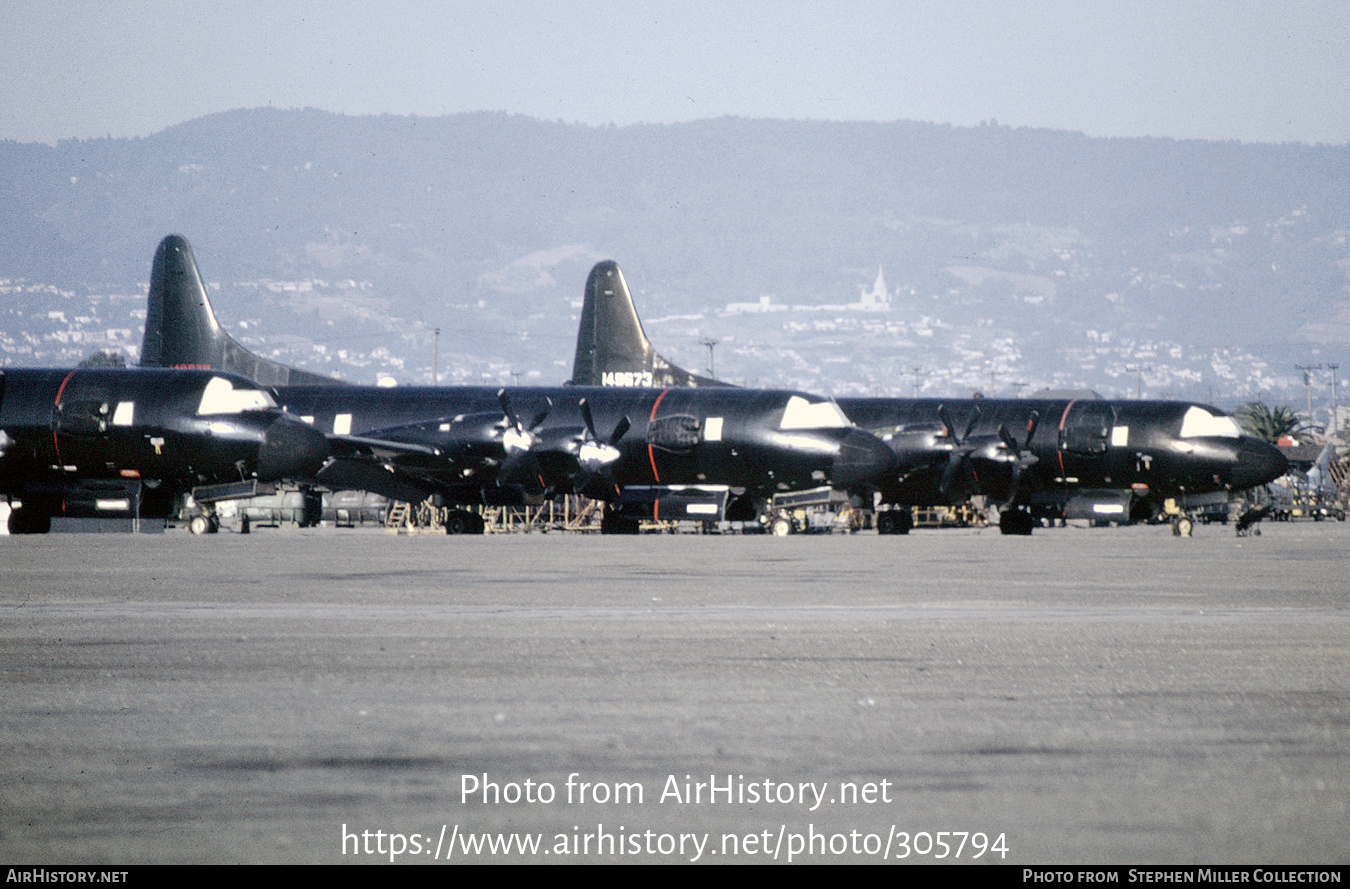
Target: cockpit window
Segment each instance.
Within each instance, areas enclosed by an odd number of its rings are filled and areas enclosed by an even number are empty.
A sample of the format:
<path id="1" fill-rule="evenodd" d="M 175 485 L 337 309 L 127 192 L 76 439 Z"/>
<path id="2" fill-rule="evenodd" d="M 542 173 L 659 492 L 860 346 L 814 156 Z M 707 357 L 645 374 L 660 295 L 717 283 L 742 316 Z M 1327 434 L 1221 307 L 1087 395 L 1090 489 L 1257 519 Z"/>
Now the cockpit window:
<path id="1" fill-rule="evenodd" d="M 851 424 L 835 402 L 829 400 L 812 402 L 801 396 L 794 395 L 789 399 L 779 428 L 783 430 L 800 429 L 839 428 L 847 427 Z"/>
<path id="2" fill-rule="evenodd" d="M 213 377 L 207 384 L 197 411 L 198 416 L 237 414 L 251 410 L 263 410 L 276 408 L 276 403 L 269 394 L 264 390 L 221 377 Z M 244 384 L 243 388 L 235 387 Z"/>
<path id="3" fill-rule="evenodd" d="M 1183 418 L 1180 433 L 1181 438 L 1204 437 L 1214 437 L 1237 438 L 1241 436 L 1241 431 L 1237 423 L 1230 416 L 1214 413 L 1197 406 L 1193 406 L 1188 409 Z"/>

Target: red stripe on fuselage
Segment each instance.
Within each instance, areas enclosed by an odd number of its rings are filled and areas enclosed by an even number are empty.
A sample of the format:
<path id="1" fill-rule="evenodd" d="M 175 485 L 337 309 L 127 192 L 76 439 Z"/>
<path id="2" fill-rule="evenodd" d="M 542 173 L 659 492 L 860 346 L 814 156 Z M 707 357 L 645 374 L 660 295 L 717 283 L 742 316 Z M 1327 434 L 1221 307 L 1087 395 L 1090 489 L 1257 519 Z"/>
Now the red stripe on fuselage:
<path id="1" fill-rule="evenodd" d="M 1069 402 L 1064 411 L 1059 424 L 1060 440 L 1063 441 L 1063 434 L 1068 415 L 1076 400 Z M 1067 476 L 1064 465 L 1063 458 L 1063 447 L 1057 448 L 1057 456 L 1061 471 L 1061 479 Z"/>
<path id="2" fill-rule="evenodd" d="M 648 449 L 649 455 L 649 460 L 651 467 L 654 481 L 658 484 L 660 483 L 659 475 L 654 456 L 654 450 L 649 441 Z M 649 419 L 649 426 L 654 420 L 658 409 L 661 402 L 671 389 L 668 388 L 663 390 L 655 401 Z"/>
<path id="3" fill-rule="evenodd" d="M 77 371 L 71 371 L 63 380 L 58 389 L 54 403 L 54 410 L 59 408 L 62 396 L 67 385 Z M 53 427 L 53 443 L 58 465 L 62 465 L 62 462 L 59 450 L 59 442 L 54 422 Z"/>

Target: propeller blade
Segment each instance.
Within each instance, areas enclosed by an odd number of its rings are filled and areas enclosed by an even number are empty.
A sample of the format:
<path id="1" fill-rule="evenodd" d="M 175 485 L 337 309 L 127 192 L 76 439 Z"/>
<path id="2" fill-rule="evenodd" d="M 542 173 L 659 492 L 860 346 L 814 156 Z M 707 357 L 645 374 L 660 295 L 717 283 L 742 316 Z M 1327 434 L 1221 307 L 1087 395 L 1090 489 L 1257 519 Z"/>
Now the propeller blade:
<path id="1" fill-rule="evenodd" d="M 1030 449 L 1031 444 L 1040 419 L 1039 411 L 1033 411 L 1028 419 L 1025 442 L 1021 447 L 1017 447 L 1009 432 L 1004 438 L 1005 444 L 1008 444 L 1014 455 L 1013 464 L 1008 497 L 1002 508 L 1007 509 L 1012 507 L 1018 498 L 1023 470 L 1027 467 L 1034 465 L 1039 459 Z M 1000 429 L 1001 437 L 1006 430 Z"/>
<path id="2" fill-rule="evenodd" d="M 1039 422 L 1040 416 L 1039 411 L 1033 411 L 1028 422 L 1026 438 L 1024 447 L 1029 448 L 1033 439 Z"/>
<path id="3" fill-rule="evenodd" d="M 1016 500 L 1019 492 L 1020 480 L 1022 472 L 1022 462 L 1014 462 L 1008 497 L 1001 509 L 1006 510 L 1012 507 Z"/>
<path id="4" fill-rule="evenodd" d="M 961 457 L 954 451 L 950 456 L 945 466 L 939 485 L 939 492 L 944 498 L 948 497 L 952 482 L 962 462 Z"/>
<path id="5" fill-rule="evenodd" d="M 509 396 L 505 388 L 501 388 L 497 393 L 498 401 L 503 413 L 510 425 L 520 430 L 521 426 L 512 406 Z"/>
<path id="6" fill-rule="evenodd" d="M 940 419 L 943 424 L 947 437 L 956 443 L 957 438 L 954 426 L 951 420 L 950 415 L 945 404 L 938 406 L 938 412 Z"/>
<path id="7" fill-rule="evenodd" d="M 979 420 L 981 415 L 981 411 L 977 405 L 974 409 L 970 419 L 967 424 L 962 439 L 963 443 L 968 440 L 975 426 Z"/>
<path id="8" fill-rule="evenodd" d="M 579 403 L 580 410 L 586 430 L 591 440 L 598 440 L 598 436 L 595 431 L 593 416 L 587 398 L 582 398 Z"/>
<path id="9" fill-rule="evenodd" d="M 535 417 L 528 429 L 532 431 L 538 428 L 548 416 L 553 406 L 551 398 L 545 397 L 545 405 Z"/>

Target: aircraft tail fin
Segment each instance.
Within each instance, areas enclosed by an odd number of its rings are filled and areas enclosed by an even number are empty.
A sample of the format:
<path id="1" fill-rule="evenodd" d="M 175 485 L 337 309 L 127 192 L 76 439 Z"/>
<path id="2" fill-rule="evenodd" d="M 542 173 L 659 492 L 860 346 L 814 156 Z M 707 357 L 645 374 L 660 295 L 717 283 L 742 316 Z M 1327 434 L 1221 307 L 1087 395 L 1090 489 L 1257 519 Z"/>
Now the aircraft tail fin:
<path id="1" fill-rule="evenodd" d="M 182 367 L 215 369 L 239 373 L 264 386 L 287 386 L 343 385 L 341 381 L 286 366 L 255 355 L 238 343 L 220 326 L 211 305 L 190 244 L 181 235 L 169 235 L 160 243 L 153 261 L 140 365 L 148 367 Z"/>
<path id="2" fill-rule="evenodd" d="M 655 387 L 722 386 L 727 384 L 688 372 L 658 355 L 645 334 L 623 274 L 615 262 L 605 261 L 593 266 L 587 282 L 578 335 L 571 383 L 575 385 L 602 386 L 651 386 Z"/>
<path id="3" fill-rule="evenodd" d="M 1313 465 L 1306 474 L 1307 483 L 1312 490 L 1319 492 L 1334 485 L 1331 470 L 1331 465 L 1336 455 L 1336 449 L 1334 443 L 1328 442 L 1320 452 Z"/>

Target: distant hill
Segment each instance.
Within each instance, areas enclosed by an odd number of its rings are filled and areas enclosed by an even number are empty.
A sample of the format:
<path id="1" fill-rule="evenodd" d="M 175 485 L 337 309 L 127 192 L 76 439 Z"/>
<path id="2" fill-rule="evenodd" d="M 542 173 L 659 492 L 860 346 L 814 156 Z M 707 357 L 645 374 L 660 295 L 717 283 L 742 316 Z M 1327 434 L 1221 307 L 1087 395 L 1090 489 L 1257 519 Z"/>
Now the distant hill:
<path id="1" fill-rule="evenodd" d="M 620 261 L 647 317 L 702 316 L 707 321 L 669 326 L 671 356 L 699 363 L 701 336 L 731 337 L 717 364 L 746 379 L 877 389 L 896 368 L 922 362 L 932 376 L 956 379 L 959 369 L 1036 384 L 1067 381 L 1101 388 L 1122 370 L 1084 357 L 1128 339 L 1136 366 L 1176 362 L 1145 343 L 1168 343 L 1199 368 L 1173 379 L 1174 389 L 1237 384 L 1210 370 L 1216 350 L 1240 350 L 1278 367 L 1326 353 L 1332 361 L 1350 345 L 1350 147 L 1091 138 L 1071 133 L 1012 128 L 719 119 L 683 124 L 592 128 L 489 113 L 441 117 L 347 117 L 311 110 L 259 109 L 209 115 L 143 139 L 70 140 L 51 146 L 0 142 L 0 276 L 83 293 L 133 294 L 144 283 L 158 239 L 171 232 L 188 236 L 209 280 L 220 286 L 220 314 L 291 359 L 363 379 L 363 366 L 333 356 L 340 349 L 415 377 L 429 364 L 429 330 L 440 327 L 442 359 L 466 378 L 520 371 L 554 382 L 570 363 L 575 309 L 588 266 L 601 257 Z M 831 377 L 839 369 L 775 370 L 772 349 L 780 327 L 716 316 L 715 309 L 768 297 L 782 305 L 835 305 L 855 301 L 880 270 L 892 291 L 891 328 L 860 329 L 874 378 Z M 997 362 L 989 344 L 1007 337 L 1012 343 Z M 848 334 L 826 354 L 851 355 Z M 924 317 L 937 321 L 935 335 L 916 334 Z M 12 339 L 16 318 L 0 315 Z"/>

